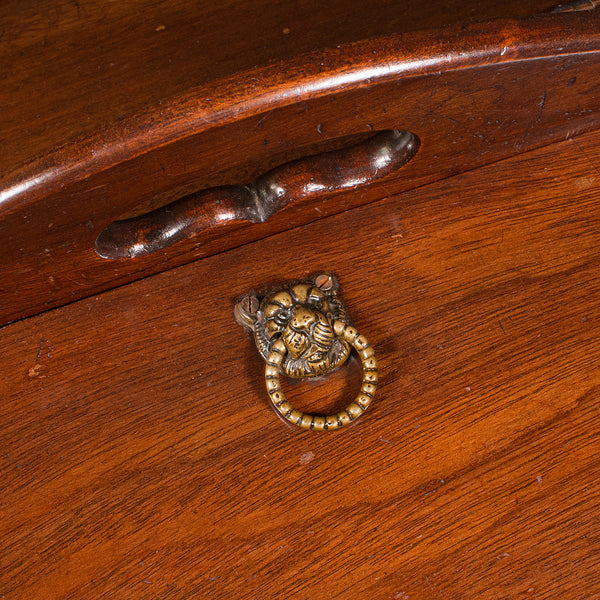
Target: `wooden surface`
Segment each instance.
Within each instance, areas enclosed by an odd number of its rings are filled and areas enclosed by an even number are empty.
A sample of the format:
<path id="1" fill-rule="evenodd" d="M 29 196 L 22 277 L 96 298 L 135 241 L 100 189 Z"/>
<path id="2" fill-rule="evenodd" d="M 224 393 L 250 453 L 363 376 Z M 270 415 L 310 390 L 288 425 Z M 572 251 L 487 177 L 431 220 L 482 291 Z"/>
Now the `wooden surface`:
<path id="1" fill-rule="evenodd" d="M 100 257 L 110 259 L 132 258 L 157 252 L 181 241 L 194 237 L 205 231 L 211 232 L 223 226 L 263 223 L 276 213 L 293 204 L 322 204 L 326 197 L 347 190 L 354 192 L 393 175 L 417 153 L 421 141 L 409 131 L 386 130 L 351 146 L 322 153 L 287 163 L 262 175 L 246 186 L 222 186 L 187 196 L 150 212 L 111 223 L 96 239 L 95 250 Z"/>
<path id="2" fill-rule="evenodd" d="M 600 598 L 600 446 L 600 322 L 600 173 L 597 166 L 600 134 L 591 134 L 517 157 L 199 261 L 0 329 L 0 478 L 0 598 L 17 599 L 363 598 L 404 600 L 524 598 L 578 600 Z M 354 322 L 376 347 L 381 377 L 376 402 L 354 426 L 329 435 L 298 431 L 283 424 L 270 409 L 262 381 L 263 364 L 251 340 L 232 319 L 234 301 L 252 288 L 323 270 L 335 271 Z M 356 361 L 339 373 L 319 382 L 286 385 L 290 400 L 307 410 L 343 405 L 361 377 Z"/>
<path id="3" fill-rule="evenodd" d="M 332 0 L 326 3 L 310 0 L 290 3 L 255 0 L 251 2 L 162 0 L 125 1 L 121 2 L 48 0 L 41 4 L 35 0 L 9 0 L 0 7 L 0 71 L 3 83 L 0 87 L 1 124 L 0 145 L 11 150 L 0 154 L 0 174 L 4 175 L 61 146 L 68 140 L 83 135 L 94 135 L 116 120 L 157 105 L 193 88 L 242 71 L 294 57 L 300 54 L 378 36 L 492 19 L 530 15 L 546 11 L 554 4 L 553 0 L 460 0 L 441 0 L 431 3 L 407 0 L 400 6 L 392 0 L 379 1 L 375 11 L 367 0 Z"/>
<path id="4" fill-rule="evenodd" d="M 203 257 L 409 189 L 599 127 L 600 119 L 600 13 L 593 11 L 516 20 L 501 20 L 397 34 L 317 49 L 270 64 L 261 64 L 193 86 L 177 95 L 165 80 L 165 91 L 174 95 L 157 100 L 145 86 L 143 74 L 130 80 L 150 105 L 133 114 L 122 114 L 117 103 L 110 121 L 101 109 L 76 114 L 84 122 L 78 135 L 70 139 L 64 131 L 57 141 L 49 124 L 42 126 L 48 137 L 37 138 L 24 129 L 17 136 L 10 125 L 2 126 L 8 137 L 2 155 L 8 158 L 0 177 L 0 239 L 4 247 L 0 260 L 0 325 L 13 320 Z M 422 140 L 420 150 L 404 169 L 358 193 L 325 194 L 322 201 L 297 201 L 262 224 L 230 223 L 142 260 L 106 261 L 93 252 L 97 236 L 113 221 L 150 205 L 159 206 L 187 194 L 218 185 L 245 185 L 268 169 L 352 137 L 389 129 L 408 129 Z M 44 90 L 33 99 L 42 106 L 46 99 L 60 103 L 68 114 L 78 103 L 60 100 L 64 88 L 35 74 Z M 91 76 L 75 79 L 90 97 L 111 105 L 110 94 Z M 11 71 L 3 88 L 19 90 L 33 73 Z M 129 65 L 129 33 L 116 32 L 123 64 Z M 13 157 L 34 141 L 39 155 L 30 150 L 13 165 Z M 54 39 L 53 48 L 70 57 L 69 49 Z M 69 29 L 64 40 L 80 44 L 82 40 Z M 12 101 L 28 110 L 15 91 Z M 76 69 L 66 69 L 65 76 L 76 77 Z M 67 123 L 69 115 L 61 112 L 59 118 Z"/>

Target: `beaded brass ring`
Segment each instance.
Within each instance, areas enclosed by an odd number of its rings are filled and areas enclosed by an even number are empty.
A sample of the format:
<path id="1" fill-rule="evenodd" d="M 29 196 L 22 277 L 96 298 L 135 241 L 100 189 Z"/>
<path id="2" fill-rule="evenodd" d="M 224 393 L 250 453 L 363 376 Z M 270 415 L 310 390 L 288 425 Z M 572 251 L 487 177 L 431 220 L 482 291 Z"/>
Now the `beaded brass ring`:
<path id="1" fill-rule="evenodd" d="M 266 362 L 265 373 L 266 388 L 273 406 L 282 418 L 303 429 L 323 431 L 339 429 L 355 420 L 365 412 L 372 402 L 378 382 L 378 367 L 374 352 L 367 339 L 351 326 L 345 307 L 337 294 L 338 286 L 337 281 L 331 273 L 323 273 L 308 281 L 292 282 L 278 287 L 265 294 L 260 301 L 256 295 L 247 295 L 236 304 L 234 312 L 237 322 L 253 332 L 256 344 Z M 291 377 L 304 378 L 316 377 L 328 373 L 342 365 L 350 355 L 351 347 L 355 349 L 362 362 L 363 373 L 361 389 L 355 399 L 343 411 L 330 415 L 314 415 L 305 413 L 293 408 L 286 398 L 280 384 L 280 372 Z"/>

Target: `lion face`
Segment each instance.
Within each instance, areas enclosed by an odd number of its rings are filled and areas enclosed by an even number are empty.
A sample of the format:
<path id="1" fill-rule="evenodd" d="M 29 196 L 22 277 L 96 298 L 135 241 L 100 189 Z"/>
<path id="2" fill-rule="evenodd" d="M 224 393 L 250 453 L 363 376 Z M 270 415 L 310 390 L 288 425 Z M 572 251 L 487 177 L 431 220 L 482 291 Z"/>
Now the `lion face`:
<path id="1" fill-rule="evenodd" d="M 266 359 L 275 341 L 280 339 L 285 343 L 286 353 L 281 368 L 286 375 L 293 377 L 313 377 L 325 374 L 342 364 L 348 356 L 350 348 L 347 342 L 336 337 L 333 330 L 333 323 L 337 320 L 350 324 L 344 307 L 337 295 L 337 283 L 332 275 L 322 273 L 311 281 L 286 285 L 268 293 L 260 301 L 254 319 L 246 317 L 248 322 L 243 324 L 252 328 L 256 343 L 262 355 Z"/>

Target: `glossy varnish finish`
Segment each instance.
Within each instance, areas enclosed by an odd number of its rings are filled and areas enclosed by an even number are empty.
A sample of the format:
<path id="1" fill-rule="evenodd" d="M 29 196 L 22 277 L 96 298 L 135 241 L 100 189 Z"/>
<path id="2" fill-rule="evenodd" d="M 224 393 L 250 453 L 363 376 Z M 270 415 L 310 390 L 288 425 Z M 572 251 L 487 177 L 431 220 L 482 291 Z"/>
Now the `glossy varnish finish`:
<path id="1" fill-rule="evenodd" d="M 24 162 L 9 163 L 0 183 L 0 238 L 4 243 L 1 261 L 0 324 L 202 257 L 207 256 L 380 198 L 599 127 L 600 16 L 592 11 L 585 15 L 575 13 L 469 25 L 391 35 L 334 47 L 321 47 L 270 65 L 258 61 L 255 68 L 227 73 L 152 103 L 137 112 L 108 122 L 88 133 L 83 125 L 80 135 L 42 151 Z M 419 153 L 399 173 L 360 192 L 348 191 L 297 202 L 260 224 L 233 222 L 211 228 L 190 240 L 135 261 L 103 261 L 94 252 L 95 239 L 111 222 L 150 204 L 156 207 L 211 186 L 246 184 L 268 169 L 298 157 L 299 150 L 348 136 L 359 136 L 387 129 L 406 129 L 416 134 L 422 143 Z M 13 135 L 4 155 L 17 155 L 21 138 Z"/>
<path id="2" fill-rule="evenodd" d="M 296 3 L 261 0 L 252 2 L 164 0 L 110 2 L 91 0 L 81 3 L 67 0 L 19 1 L 9 0 L 0 7 L 0 68 L 3 84 L 0 88 L 0 104 L 3 108 L 0 132 L 0 172 L 3 176 L 64 145 L 67 140 L 102 132 L 115 121 L 169 101 L 175 96 L 214 80 L 310 52 L 377 36 L 491 19 L 531 15 L 543 12 L 553 5 L 552 0 L 509 0 L 503 1 L 445 0 L 432 3 L 407 0 L 400 7 L 396 1 L 381 0 L 375 11 L 368 0 L 331 0 L 327 3 L 311 0 Z"/>
<path id="3" fill-rule="evenodd" d="M 600 136 L 589 134 L 250 244 L 0 329 L 0 464 L 3 489 L 0 507 L 0 595 L 11 599 L 188 598 L 389 598 L 407 600 L 506 598 L 569 599 L 594 598 L 600 588 L 599 437 L 600 177 L 594 158 L 600 149 Z M 335 272 L 356 327 L 367 332 L 381 366 L 378 399 L 356 425 L 326 435 L 289 428 L 276 417 L 264 395 L 262 359 L 234 321 L 232 304 L 250 289 L 305 276 L 322 269 Z M 293 405 L 307 411 L 336 409 L 360 381 L 360 367 L 356 362 L 320 381 L 286 386 Z"/>
<path id="4" fill-rule="evenodd" d="M 96 239 L 95 250 L 99 256 L 110 259 L 131 258 L 156 252 L 183 240 L 194 237 L 207 230 L 212 233 L 222 225 L 261 223 L 290 204 L 322 201 L 323 197 L 347 189 L 355 190 L 372 184 L 395 173 L 415 155 L 419 147 L 419 139 L 409 132 L 392 130 L 377 133 L 361 143 L 346 148 L 321 153 L 285 164 L 261 176 L 249 185 L 212 188 L 184 197 L 148 213 L 111 223 Z"/>

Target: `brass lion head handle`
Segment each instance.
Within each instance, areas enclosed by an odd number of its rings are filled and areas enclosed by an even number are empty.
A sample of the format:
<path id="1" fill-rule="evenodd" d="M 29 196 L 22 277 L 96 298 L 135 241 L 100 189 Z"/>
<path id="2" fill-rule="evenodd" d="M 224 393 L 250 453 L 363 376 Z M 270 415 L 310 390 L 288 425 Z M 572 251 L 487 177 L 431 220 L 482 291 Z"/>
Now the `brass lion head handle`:
<path id="1" fill-rule="evenodd" d="M 283 418 L 303 429 L 326 430 L 338 429 L 358 418 L 369 407 L 375 393 L 378 379 L 378 368 L 373 349 L 365 338 L 352 327 L 346 309 L 338 293 L 338 282 L 331 273 L 322 273 L 309 280 L 283 284 L 269 291 L 260 298 L 254 295 L 246 295 L 234 306 L 234 315 L 239 324 L 252 331 L 258 349 L 266 362 L 265 377 L 267 392 L 275 408 Z M 286 399 L 280 385 L 280 371 L 289 377 L 306 378 L 324 375 L 341 366 L 348 358 L 352 347 L 356 350 L 362 361 L 363 375 L 361 390 L 354 400 L 344 410 L 332 415 L 310 415 L 294 409 Z"/>

